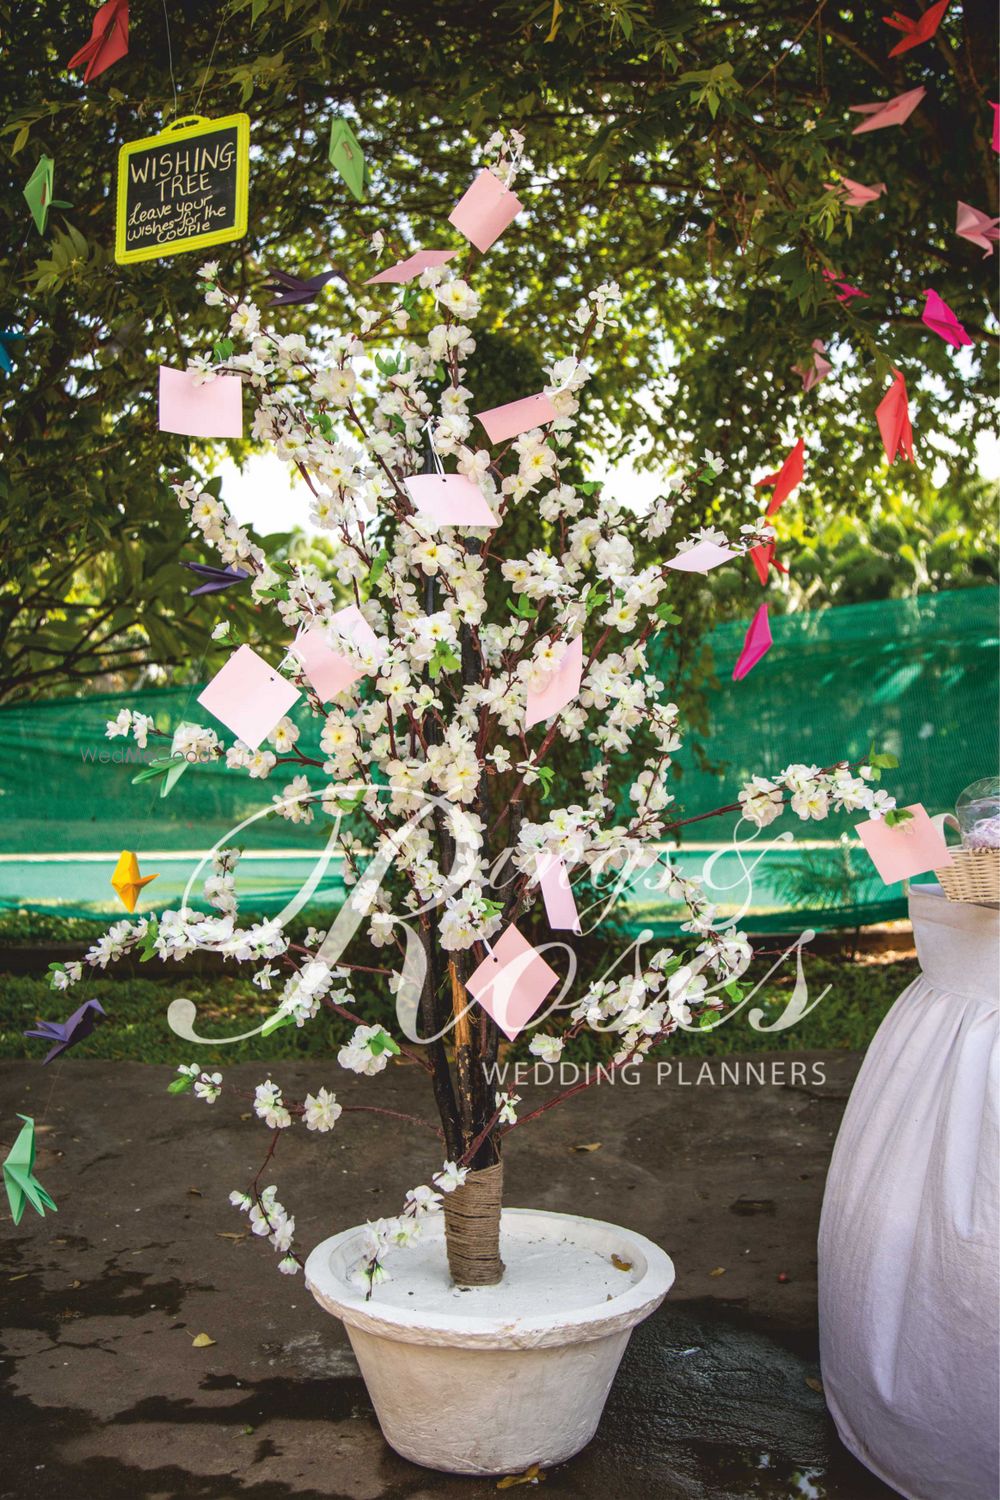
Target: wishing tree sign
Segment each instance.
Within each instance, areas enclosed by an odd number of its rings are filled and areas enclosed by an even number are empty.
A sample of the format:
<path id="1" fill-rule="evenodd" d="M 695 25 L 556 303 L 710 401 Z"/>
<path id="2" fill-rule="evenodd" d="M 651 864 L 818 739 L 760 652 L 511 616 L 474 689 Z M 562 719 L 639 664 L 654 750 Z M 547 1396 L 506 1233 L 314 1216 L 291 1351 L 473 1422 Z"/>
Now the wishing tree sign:
<path id="1" fill-rule="evenodd" d="M 207 248 L 241 238 L 247 230 L 249 171 L 249 116 L 235 114 L 215 121 L 195 116 L 176 122 L 158 135 L 124 145 L 119 154 L 115 258 L 120 263 L 148 260 L 184 251 Z"/>

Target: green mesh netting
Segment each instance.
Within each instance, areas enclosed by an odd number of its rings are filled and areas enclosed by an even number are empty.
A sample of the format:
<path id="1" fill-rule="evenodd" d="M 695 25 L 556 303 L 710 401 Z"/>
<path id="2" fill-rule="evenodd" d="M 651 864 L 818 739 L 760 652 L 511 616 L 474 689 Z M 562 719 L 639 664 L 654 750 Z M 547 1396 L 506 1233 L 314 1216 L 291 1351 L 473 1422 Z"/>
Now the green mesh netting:
<path id="1" fill-rule="evenodd" d="M 679 814 L 686 817 L 732 801 L 749 774 L 774 772 L 793 761 L 822 764 L 863 755 L 872 739 L 902 760 L 888 782 L 902 803 L 922 801 L 931 812 L 950 809 L 965 784 L 997 770 L 997 589 L 984 588 L 793 615 L 773 621 L 774 648 L 743 683 L 728 678 L 746 627 L 738 622 L 718 627 L 710 637 L 721 685 L 710 697 L 709 755 L 720 770 L 708 774 L 682 750 L 683 777 L 676 785 Z M 149 713 L 166 730 L 183 720 L 211 723 L 192 686 L 0 708 L 0 905 L 80 917 L 123 914 L 108 883 L 119 850 L 133 848 L 160 879 L 144 893 L 149 910 L 176 903 L 201 854 L 267 803 L 288 777 L 261 782 L 211 766 L 191 768 L 166 800 L 159 797 L 158 783 L 130 784 L 140 764 L 125 761 L 125 741 L 105 739 L 104 723 L 126 705 Z M 883 886 L 850 831 L 856 817 L 805 825 L 788 815 L 767 834 L 790 828 L 796 835 L 794 846 L 772 848 L 754 868 L 749 892 L 740 859 L 727 849 L 735 817 L 695 825 L 673 858 L 685 873 L 699 873 L 714 853 L 708 872 L 721 910 L 747 909 L 744 925 L 759 932 L 854 925 L 903 914 L 902 888 Z M 246 847 L 239 883 L 243 911 L 276 911 L 294 896 L 314 867 L 325 840 L 320 828 L 261 818 L 235 840 Z M 642 875 L 634 880 L 623 914 L 629 926 L 648 925 L 661 934 L 675 930 L 679 915 Z M 343 894 L 336 861 L 323 871 L 307 911 L 327 916 Z M 316 748 L 317 725 L 303 714 L 303 749 Z M 743 857 L 745 866 L 757 859 L 759 845 Z"/>

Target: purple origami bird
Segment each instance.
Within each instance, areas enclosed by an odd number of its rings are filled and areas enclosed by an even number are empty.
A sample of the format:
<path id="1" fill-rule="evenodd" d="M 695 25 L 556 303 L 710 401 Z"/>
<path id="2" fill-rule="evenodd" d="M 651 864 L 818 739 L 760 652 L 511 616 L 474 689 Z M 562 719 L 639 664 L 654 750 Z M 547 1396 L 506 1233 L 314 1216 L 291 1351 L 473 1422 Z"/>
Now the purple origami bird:
<path id="1" fill-rule="evenodd" d="M 327 283 L 340 273 L 336 271 L 325 272 L 311 278 L 304 280 L 283 272 L 275 270 L 268 273 L 271 278 L 271 282 L 265 283 L 264 290 L 273 293 L 273 306 L 309 303 L 316 300 L 318 294 Z"/>
<path id="2" fill-rule="evenodd" d="M 238 567 L 230 566 L 224 568 L 184 561 L 182 565 L 207 581 L 199 587 L 190 591 L 190 596 L 212 593 L 224 590 L 236 584 L 246 581 L 251 576 L 248 572 Z"/>
<path id="3" fill-rule="evenodd" d="M 43 1065 L 48 1063 L 77 1042 L 89 1036 L 106 1014 L 99 1001 L 89 1000 L 71 1014 L 65 1022 L 40 1021 L 36 1028 L 25 1032 L 24 1037 L 37 1037 L 55 1044 L 43 1059 Z"/>

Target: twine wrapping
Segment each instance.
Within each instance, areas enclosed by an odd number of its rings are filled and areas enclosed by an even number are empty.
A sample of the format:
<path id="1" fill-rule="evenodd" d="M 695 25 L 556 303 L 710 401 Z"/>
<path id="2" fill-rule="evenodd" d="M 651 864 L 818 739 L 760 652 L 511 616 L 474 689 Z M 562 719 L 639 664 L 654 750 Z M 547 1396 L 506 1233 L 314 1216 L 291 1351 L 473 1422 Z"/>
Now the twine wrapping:
<path id="1" fill-rule="evenodd" d="M 452 1278 L 456 1284 L 464 1286 L 486 1286 L 500 1283 L 505 1268 L 499 1254 L 499 1230 L 503 1182 L 502 1161 L 488 1168 L 469 1172 L 464 1185 L 444 1197 L 444 1205 L 447 1253 Z"/>

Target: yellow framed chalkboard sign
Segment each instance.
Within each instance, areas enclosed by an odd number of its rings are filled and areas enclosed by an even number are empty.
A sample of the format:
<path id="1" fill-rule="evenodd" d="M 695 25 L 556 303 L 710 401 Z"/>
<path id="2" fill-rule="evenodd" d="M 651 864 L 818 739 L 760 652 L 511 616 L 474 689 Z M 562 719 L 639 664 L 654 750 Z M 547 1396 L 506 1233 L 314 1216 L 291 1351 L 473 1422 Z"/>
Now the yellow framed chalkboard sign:
<path id="1" fill-rule="evenodd" d="M 157 135 L 125 144 L 119 152 L 117 195 L 115 260 L 121 265 L 206 248 L 241 238 L 247 230 L 249 179 L 249 117 L 242 113 L 216 119 L 195 116 L 178 120 Z"/>

